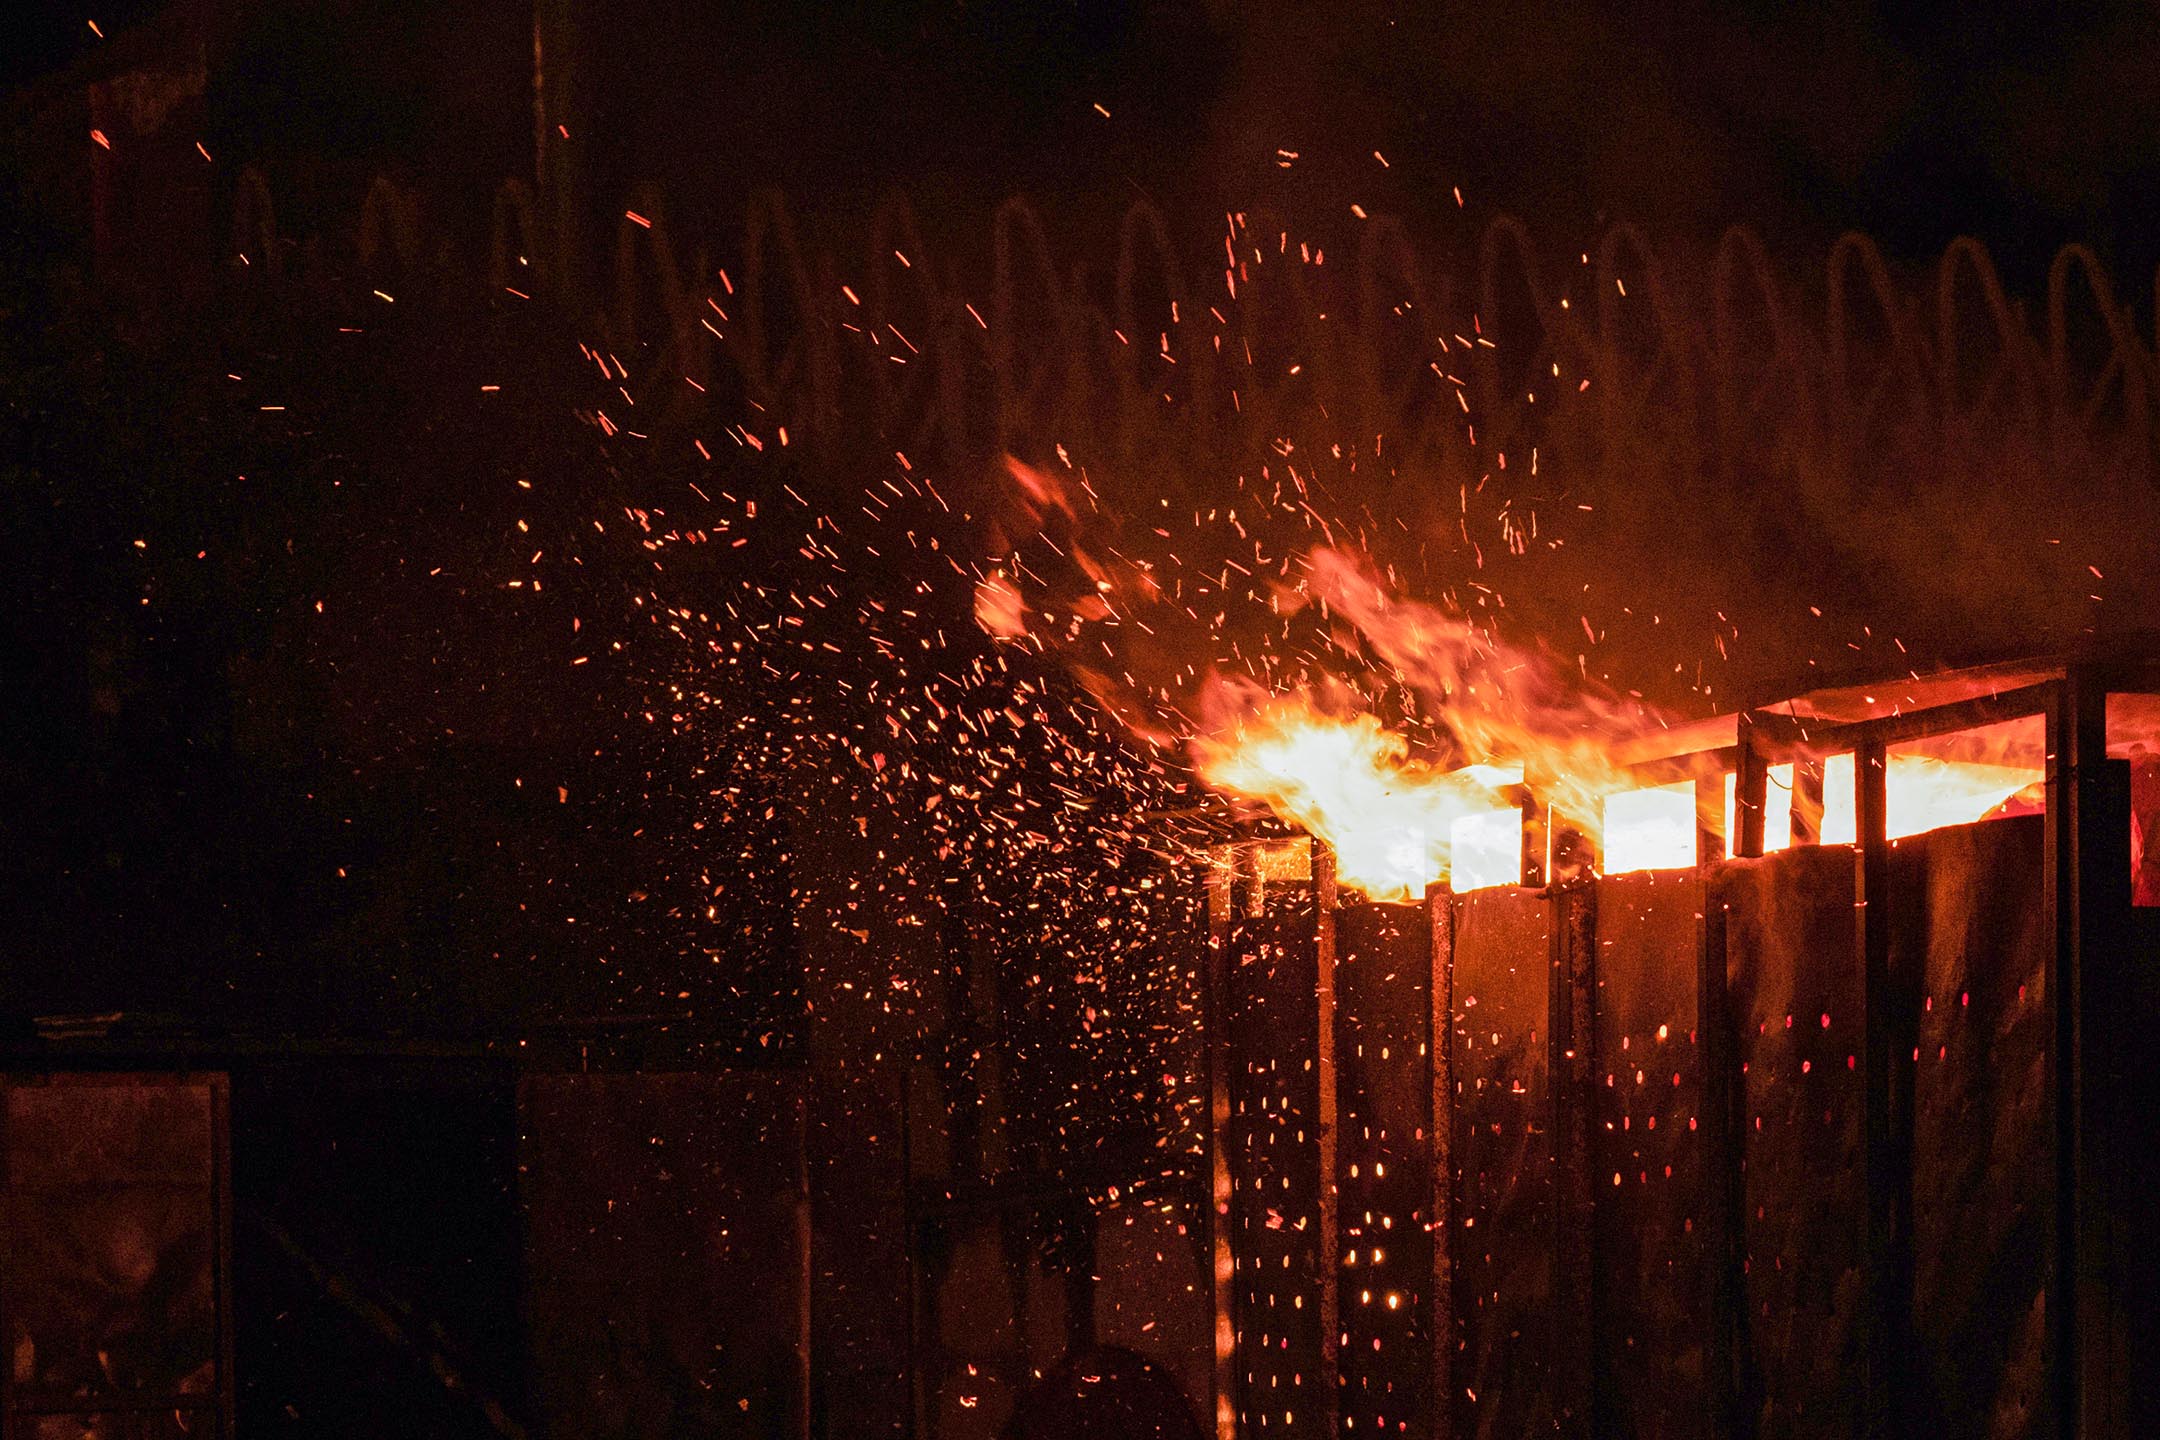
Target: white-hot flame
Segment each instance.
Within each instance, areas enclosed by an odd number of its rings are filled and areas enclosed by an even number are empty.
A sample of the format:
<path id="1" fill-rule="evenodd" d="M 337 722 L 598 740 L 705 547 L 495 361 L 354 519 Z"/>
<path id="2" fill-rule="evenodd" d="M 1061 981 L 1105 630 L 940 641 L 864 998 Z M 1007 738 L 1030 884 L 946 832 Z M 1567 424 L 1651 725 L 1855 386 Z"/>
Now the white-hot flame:
<path id="1" fill-rule="evenodd" d="M 1330 843 L 1340 880 L 1375 899 L 1405 901 L 1422 895 L 1427 885 L 1450 877 L 1456 845 L 1476 854 L 1479 874 L 1494 870 L 1495 829 L 1507 828 L 1506 879 L 1514 879 L 1520 866 L 1515 815 L 1502 788 L 1521 781 L 1521 768 L 1482 764 L 1445 771 L 1409 757 L 1407 740 L 1371 715 L 1329 716 L 1302 695 L 1269 699 L 1215 734 L 1197 738 L 1191 747 L 1199 774 L 1210 786 L 1266 805 L 1272 812 Z M 1495 815 L 1506 816 L 1506 828 L 1493 823 Z"/>

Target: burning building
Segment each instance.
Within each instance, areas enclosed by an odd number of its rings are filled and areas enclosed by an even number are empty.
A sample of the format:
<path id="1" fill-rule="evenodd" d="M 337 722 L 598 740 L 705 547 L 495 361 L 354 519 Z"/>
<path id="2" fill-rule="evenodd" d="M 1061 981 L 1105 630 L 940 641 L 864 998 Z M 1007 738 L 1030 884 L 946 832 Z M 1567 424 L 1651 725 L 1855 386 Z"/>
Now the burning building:
<path id="1" fill-rule="evenodd" d="M 21 606 L 50 705 L 20 754 L 28 885 L 9 888 L 0 1124 L 6 1435 L 381 1434 L 616 1436 L 1053 1434 L 1106 1376 L 1224 1436 L 2138 1436 L 2154 1426 L 2142 1075 L 2153 1059 L 2160 668 L 2135 622 L 2155 584 L 2151 350 L 2085 250 L 2056 259 L 2037 330 L 1967 240 L 1914 287 L 1866 240 L 1836 240 L 1817 287 L 1790 282 L 1746 230 L 1663 253 L 1625 224 L 1543 252 L 1505 216 L 1438 246 L 1366 203 L 1409 168 L 1360 143 L 1321 224 L 1238 207 L 1207 217 L 1192 285 L 1177 217 L 1149 205 L 1034 207 L 972 173 L 989 246 L 842 176 L 810 217 L 745 178 L 740 232 L 628 182 L 648 154 L 699 171 L 659 120 L 609 127 L 673 16 L 614 27 L 550 0 L 403 31 L 384 95 L 350 83 L 376 36 L 303 6 L 183 7 L 47 80 L 23 145 L 65 278 L 121 318 L 24 349 L 22 415 L 148 395 L 50 452 L 33 560 L 75 556 L 79 624 Z M 1090 176 L 1122 197 L 1137 155 L 1182 187 L 1190 168 L 1135 131 Z M 808 67 L 832 88 L 874 93 L 884 60 L 835 48 Z M 765 83 L 738 131 L 803 169 Z M 302 82 L 325 137 L 257 123 Z M 1261 166 L 1302 186 L 1322 167 L 1271 137 Z M 2076 636 L 2049 659 L 1946 668 L 1952 653 L 2014 654 Z M 781 5 L 715 24 L 714 52 L 748 40 Z M 1425 220 L 1467 207 L 1427 175 Z"/>
<path id="2" fill-rule="evenodd" d="M 2134 1081 L 2150 1045 L 2153 875 L 2145 844 L 2159 815 L 2149 664 L 2008 666 L 1815 694 L 1669 737 L 1627 766 L 1635 785 L 1576 818 L 1528 793 L 1507 816 L 1519 873 L 1435 876 L 1422 900 L 1350 874 L 1324 839 L 1250 839 L 1227 846 L 1215 871 L 1210 970 L 1218 1412 L 1221 1434 L 2044 1434 L 2100 1426 L 2151 1404 L 2151 1369 L 2135 1356 L 2151 1262 L 2110 1216 L 2151 1181 Z"/>

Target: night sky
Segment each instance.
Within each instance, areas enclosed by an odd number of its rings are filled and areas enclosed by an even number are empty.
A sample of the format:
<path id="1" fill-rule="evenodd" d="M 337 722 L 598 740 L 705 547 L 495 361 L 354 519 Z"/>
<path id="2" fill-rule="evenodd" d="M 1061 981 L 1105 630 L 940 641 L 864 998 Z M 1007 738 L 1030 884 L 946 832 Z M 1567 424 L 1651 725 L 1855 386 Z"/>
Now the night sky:
<path id="1" fill-rule="evenodd" d="M 2038 1365 L 2054 911 L 1997 879 L 2039 876 L 2038 717 L 1936 802 L 1957 829 L 1869 854 L 1571 884 L 1567 818 L 1644 783 L 1614 744 L 1843 683 L 1906 707 L 1926 672 L 2006 657 L 2160 649 L 2160 8 L 2135 1 L 115 0 L 16 4 L 0 24 L 0 1071 L 198 1067 L 231 1075 L 240 1433 L 504 1434 L 593 1380 L 596 1416 L 571 1433 L 776 1433 L 798 1362 L 814 1370 L 815 1434 L 897 1423 L 934 1364 L 990 1420 L 965 1327 L 989 1329 L 1029 1255 L 1067 1273 L 1057 1319 L 1021 1287 L 1015 1334 L 982 1369 L 1016 1382 L 1041 1341 L 1182 1343 L 1136 1325 L 1148 1286 L 1198 1317 L 1209 1198 L 1231 1194 L 1248 1255 L 1325 1256 L 1285 1193 L 1217 1190 L 1205 1137 L 1304 1152 L 1306 1087 L 1340 1064 L 1344 1239 L 1424 1210 L 1450 1069 L 1463 1123 L 1451 1153 L 1465 1193 L 1566 1241 L 1557 1265 L 1481 1221 L 1454 1268 L 1457 1333 L 1580 1364 L 1507 1307 L 1577 1281 L 1628 1363 L 1698 1321 L 1680 1264 L 1763 1282 L 1772 1352 L 1897 1334 L 1844 1328 L 1863 1290 L 1832 1232 L 1879 1156 L 1847 1041 L 1895 946 L 1892 991 L 1948 1040 L 1917 1092 L 1879 1081 L 1899 1023 L 1865 1017 L 1870 1094 L 1937 1204 L 1934 1292 L 1979 1296 Z M 1628 1037 L 1754 1065 L 1787 1169 L 1722 1136 L 1732 1229 L 1635 1206 L 1647 1159 L 1615 1209 L 1552 1231 L 1540 1200 L 1560 1079 Z M 1269 879 L 1241 923 L 1224 839 L 1304 830 L 1312 887 Z M 586 1175 L 562 1166 L 530 1081 L 598 1081 Z M 810 1356 L 709 1260 L 740 1260 L 812 1299 Z M 1387 1323 L 1406 1365 L 1425 1272 L 1418 1225 L 1355 1273 L 1414 1277 Z M 1682 781 L 1635 838 L 1677 868 L 1699 843 Z M 1957 1308 L 1925 1317 L 1973 1400 L 1999 1394 Z M 1694 1118 L 1588 1136 L 1630 1154 L 1703 1154 Z M 1690 1408 L 1731 1387 L 1693 1341 L 1657 1401 Z M 2092 833 L 2049 821 L 2053 868 L 2081 854 L 2099 906 Z M 1589 1048 L 1546 1005 L 1594 978 Z M 1762 1046 L 1732 1050 L 1721 993 L 1759 1011 Z M 1457 1044 L 1428 1044 L 1444 942 Z M 1524 794 L 1551 805 L 1556 860 L 1541 865 Z M 2149 757 L 2131 789 L 2153 875 Z M 1742 1224 L 1756 1185 L 1804 1203 Z M 2015 958 L 1969 991 L 1943 966 Z"/>
<path id="2" fill-rule="evenodd" d="M 641 556 L 600 557 L 589 525 L 677 483 L 665 466 L 643 472 L 579 417 L 607 399 L 576 350 L 586 323 L 443 308 L 296 317 L 234 341 L 195 331 L 134 347 L 126 307 L 84 302 L 81 218 L 46 204 L 31 178 L 82 166 L 33 122 L 112 65 L 157 63 L 190 10 L 127 4 L 102 13 L 42 6 L 0 57 L 16 101 L 7 160 L 5 609 L 7 924 L 31 975 L 12 1012 L 111 1007 L 385 1016 L 453 1028 L 532 1003 L 531 973 L 559 979 L 558 1008 L 675 1003 L 688 956 L 755 1037 L 786 998 L 755 975 L 716 979 L 681 917 L 764 934 L 783 970 L 785 894 L 753 880 L 711 905 L 708 742 L 670 745 L 645 714 L 665 713 L 671 665 L 593 642 L 647 630 Z M 1203 271 L 1229 210 L 1262 207 L 1347 236 L 1350 206 L 1397 215 L 1459 262 L 1495 215 L 1516 214 L 1560 257 L 1629 221 L 1684 260 L 1743 223 L 1801 275 L 1849 228 L 1870 232 L 1903 275 L 1919 277 L 1956 235 L 1982 236 L 2016 295 L 2035 296 L 2061 243 L 2091 243 L 2148 330 L 2160 169 L 2160 25 L 2146 6 L 1580 5 L 686 4 L 685 0 L 589 7 L 572 63 L 584 99 L 587 208 L 596 252 L 647 184 L 684 237 L 728 237 L 755 191 L 780 187 L 813 237 L 850 235 L 888 191 L 906 193 L 955 275 L 982 268 L 989 213 L 1008 195 L 1031 196 L 1061 252 L 1106 269 L 1128 205 L 1150 202 Z M 531 11 L 506 5 L 344 3 L 210 5 L 213 59 L 201 130 L 222 186 L 243 161 L 266 173 L 290 235 L 346 225 L 365 181 L 384 172 L 415 188 L 430 221 L 468 253 L 483 252 L 494 186 L 532 166 Z M 529 604 L 487 586 L 537 548 L 582 565 Z M 763 801 L 739 800 L 743 854 L 782 845 Z M 85 981 L 86 954 L 126 956 L 112 983 Z M 485 407 L 468 397 L 508 372 L 521 382 Z M 262 976 L 240 984 L 231 955 L 253 956 Z M 1864 610 L 1819 649 L 1839 653 Z M 565 681 L 570 651 L 599 657 Z"/>
<path id="3" fill-rule="evenodd" d="M 2088 242 L 2141 294 L 2160 252 L 2146 221 L 2160 192 L 2160 19 L 2130 0 L 2065 6 L 1912 4 L 1378 5 L 772 3 L 644 0 L 595 12 L 580 60 L 595 108 L 594 171 L 623 184 L 654 180 L 688 216 L 731 215 L 747 189 L 779 182 L 807 208 L 846 210 L 893 186 L 959 205 L 1027 191 L 1086 218 L 1121 191 L 1204 215 L 1271 182 L 1286 204 L 1359 191 L 1372 208 L 1436 211 L 1459 185 L 1476 205 L 1570 233 L 1617 219 L 1692 238 L 1745 222 L 1799 248 L 1861 228 L 1902 261 L 1926 262 L 1957 234 L 1982 235 L 2016 280 L 2030 281 L 2062 242 Z M 529 154 L 529 9 L 508 5 L 416 6 L 349 0 L 330 5 L 209 5 L 233 34 L 213 138 L 243 150 L 402 165 L 450 181 L 510 174 Z M 127 2 L 100 13 L 38 3 L 0 61 L 14 86 L 95 57 L 86 17 L 113 35 L 164 8 Z M 1394 163 L 1383 188 L 1354 167 L 1378 148 Z M 1300 155 L 1288 174 L 1275 167 L 1278 148 Z"/>

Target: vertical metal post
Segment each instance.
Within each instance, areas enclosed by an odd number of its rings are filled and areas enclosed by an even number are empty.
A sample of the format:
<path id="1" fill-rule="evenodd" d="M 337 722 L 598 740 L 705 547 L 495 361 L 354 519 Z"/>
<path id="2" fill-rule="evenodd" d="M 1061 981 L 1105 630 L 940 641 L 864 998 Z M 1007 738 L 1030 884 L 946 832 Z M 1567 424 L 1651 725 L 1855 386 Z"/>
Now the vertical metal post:
<path id="1" fill-rule="evenodd" d="M 1430 1331 L 1433 1347 L 1432 1440 L 1452 1440 L 1455 1338 L 1452 1259 L 1455 1244 L 1453 1126 L 1454 1119 L 1453 1018 L 1455 928 L 1453 894 L 1444 882 L 1427 887 L 1426 902 L 1431 932 L 1431 994 L 1429 1055 L 1431 1082 L 1429 1133 L 1431 1138 L 1432 1171 L 1429 1215 L 1432 1239 L 1433 1272 L 1430 1288 Z"/>
<path id="2" fill-rule="evenodd" d="M 1862 958 L 1865 994 L 1863 1135 L 1866 1199 L 1863 1225 L 1865 1396 L 1866 1430 L 1878 1440 L 1897 1440 L 1904 1432 L 1898 1412 L 1913 1391 L 1909 1328 L 1911 1280 L 1912 1136 L 1915 1070 L 1911 1055 L 1916 1023 L 1913 977 L 1893 970 L 1889 905 L 1890 853 L 1887 832 L 1887 753 L 1880 742 L 1867 742 L 1855 751 L 1855 940 Z"/>
<path id="3" fill-rule="evenodd" d="M 1520 883 L 1526 887 L 1539 888 L 1548 883 L 1549 831 L 1550 815 L 1541 795 L 1534 791 L 1525 789 L 1522 795 L 1521 856 Z"/>
<path id="4" fill-rule="evenodd" d="M 1726 858 L 1727 830 L 1724 814 L 1724 787 L 1722 774 L 1712 773 L 1698 776 L 1695 781 L 1696 821 L 1696 853 L 1698 865 L 1708 865 Z"/>
<path id="5" fill-rule="evenodd" d="M 2056 1106 L 2057 1195 L 2055 1285 L 2047 1306 L 2050 1351 L 2063 1434 L 2085 1440 L 2124 1440 L 2140 1431 L 2132 1380 L 2134 1345 L 2150 1344 L 2151 1335 L 2134 1335 L 2128 1316 L 2140 1299 L 2125 1284 L 2142 1242 L 2119 1233 L 2120 1211 L 2152 1200 L 2123 1193 L 2124 1143 L 2146 1143 L 2146 1129 L 2127 1099 L 2137 1079 L 2116 1072 L 2127 1048 L 2138 1041 L 2128 1021 L 2140 983 L 2130 945 L 2129 778 L 2127 763 L 2106 759 L 2106 689 L 2097 676 L 2075 668 L 2067 673 L 2048 718 L 2046 898 L 2053 913 L 2056 951 L 2051 983 L 2056 1023 L 2050 1070 Z"/>
<path id="6" fill-rule="evenodd" d="M 1335 1032 L 1335 910 L 1337 902 L 1336 858 L 1331 848 L 1317 839 L 1311 841 L 1316 932 L 1316 1052 L 1318 1184 L 1317 1191 L 1317 1251 L 1322 1365 L 1320 1401 L 1324 1433 L 1333 1434 L 1339 1428 L 1340 1402 L 1339 1218 L 1338 1214 Z"/>
<path id="7" fill-rule="evenodd" d="M 1561 1434 L 1583 1438 L 1589 1436 L 1594 1405 L 1593 1322 L 1595 1306 L 1592 1228 L 1594 1188 L 1590 1172 L 1590 1118 L 1594 1067 L 1595 881 L 1586 880 L 1552 890 L 1554 912 L 1550 929 L 1549 1061 L 1555 1242 L 1553 1404 Z"/>
<path id="8" fill-rule="evenodd" d="M 1740 1246 L 1741 1172 L 1736 1151 L 1737 1130 L 1731 1113 L 1737 1082 L 1728 995 L 1727 914 L 1716 880 L 1717 868 L 1727 856 L 1723 775 L 1709 774 L 1696 779 L 1697 859 L 1703 905 L 1696 928 L 1696 1034 L 1702 1066 L 1700 1156 L 1703 1177 L 1700 1292 L 1705 1322 L 1705 1399 L 1711 1440 L 1728 1440 L 1737 1430 L 1736 1321 L 1742 1260 Z"/>
<path id="9" fill-rule="evenodd" d="M 1704 907 L 1698 929 L 1697 1024 L 1703 1067 L 1701 1155 L 1704 1184 L 1702 1234 L 1706 1399 L 1712 1440 L 1725 1440 L 1740 1434 L 1741 1393 L 1738 1371 L 1738 1320 L 1742 1294 L 1744 1193 L 1740 1151 L 1741 1135 L 1737 1106 L 1740 1092 L 1734 1023 L 1730 1008 L 1728 961 L 1728 913 L 1712 877 L 1704 878 Z"/>
<path id="10" fill-rule="evenodd" d="M 2077 1051 L 2079 912 L 2075 890 L 2079 871 L 2077 757 L 2095 738 L 2084 731 L 2076 685 L 2066 677 L 2049 707 L 2045 719 L 2045 843 L 2043 893 L 2055 944 L 2048 985 L 2054 1024 L 2048 1056 L 2049 1091 L 2054 1101 L 2055 1196 L 2053 1265 L 2046 1305 L 2044 1341 L 2059 1433 L 2066 1440 L 2078 1437 L 2079 1370 L 2075 1311 L 2082 1295 L 2077 1273 L 2078 1083 Z M 2104 745 L 2104 714 L 2098 741 Z"/>
<path id="11" fill-rule="evenodd" d="M 1210 871 L 1207 894 L 1208 923 L 1202 988 L 1204 1060 L 1207 1086 L 1209 1197 L 1206 1235 L 1213 1323 L 1212 1398 L 1216 1440 L 1235 1440 L 1237 1415 L 1236 1366 L 1235 1269 L 1230 1217 L 1232 1194 L 1229 1137 L 1231 1118 L 1225 969 L 1238 866 L 1251 864 L 1245 847 L 1223 847 Z"/>
<path id="12" fill-rule="evenodd" d="M 1752 713 L 1743 713 L 1738 717 L 1734 855 L 1752 858 L 1762 856 L 1764 841 L 1764 819 L 1767 791 L 1767 766 L 1758 725 Z"/>

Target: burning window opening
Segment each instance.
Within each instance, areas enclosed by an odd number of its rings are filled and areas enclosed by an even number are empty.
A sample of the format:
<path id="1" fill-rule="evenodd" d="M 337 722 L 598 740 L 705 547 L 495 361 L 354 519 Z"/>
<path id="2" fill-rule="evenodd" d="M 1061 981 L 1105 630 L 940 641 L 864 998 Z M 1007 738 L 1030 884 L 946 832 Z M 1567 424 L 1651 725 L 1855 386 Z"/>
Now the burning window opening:
<path id="1" fill-rule="evenodd" d="M 1605 799 L 1602 818 L 1606 873 L 1691 867 L 1697 863 L 1697 799 L 1694 781 L 1684 780 L 1675 783 L 1616 793 Z"/>
<path id="2" fill-rule="evenodd" d="M 1450 829 L 1452 883 L 1458 892 L 1520 883 L 1521 875 L 1523 834 L 1523 812 L 1519 807 L 1475 813 L 1457 818 Z"/>
<path id="3" fill-rule="evenodd" d="M 1739 736 L 1738 717 L 1727 716 L 1662 733 L 1682 746 L 1659 746 L 1657 733 L 1615 744 L 1609 775 L 1573 787 L 1596 804 L 1546 802 L 1525 785 L 1522 764 L 1479 764 L 1443 771 L 1409 756 L 1406 741 L 1368 715 L 1334 721 L 1294 697 L 1280 700 L 1230 735 L 1195 743 L 1203 780 L 1239 798 L 1259 801 L 1281 819 L 1333 845 L 1341 883 L 1372 901 L 1410 902 L 1438 883 L 1458 892 L 1537 882 L 1552 869 L 1551 838 L 1527 824 L 1525 815 L 1547 815 L 1553 832 L 1579 832 L 1594 859 L 1584 873 L 1612 874 L 1689 868 L 1704 863 L 1706 843 L 1721 860 L 1741 855 L 1739 777 L 1721 740 Z M 2045 813 L 2048 760 L 2046 717 L 2038 711 L 1883 745 L 1885 837 L 1894 842 L 1940 829 Z M 1859 843 L 1857 750 L 1825 749 L 1764 767 L 1760 852 Z M 2109 700 L 2109 756 L 2133 765 L 2132 867 L 2138 905 L 2160 904 L 2160 696 L 2116 692 Z M 1819 729 L 1914 719 L 1901 700 L 1924 696 L 1917 724 L 1932 710 L 1999 693 L 1979 685 L 2000 668 L 1915 682 L 1888 703 L 1858 688 L 1787 702 L 1784 717 Z M 1631 786 L 1611 776 L 1659 779 Z"/>
<path id="4" fill-rule="evenodd" d="M 1287 556 L 1266 592 L 1285 633 L 1270 640 L 1287 676 L 1188 664 L 1169 672 L 1133 662 L 1122 635 L 1097 638 L 1120 672 L 1079 656 L 1086 626 L 1146 613 L 1207 632 L 1209 621 L 1100 558 L 1118 550 L 1086 525 L 1064 477 L 1007 456 L 1021 521 L 1071 521 L 1061 554 L 1088 583 L 1073 596 L 1022 594 L 1019 570 L 994 569 L 976 586 L 977 623 L 997 639 L 1059 653 L 1105 714 L 1148 745 L 1185 752 L 1194 776 L 1249 817 L 1263 814 L 1329 844 L 1340 884 L 1374 901 L 1415 902 L 1434 884 L 1464 890 L 1687 866 L 1804 846 L 1858 844 L 1863 838 L 1861 759 L 1882 766 L 1883 839 L 2044 811 L 2047 693 L 2063 666 L 2033 659 L 1824 689 L 1755 710 L 1682 723 L 1569 667 L 1549 646 L 1511 642 L 1457 604 L 1418 601 L 1368 554 L 1330 544 Z M 1763 768 L 1745 780 L 1740 752 L 1751 745 Z M 2160 734 L 2160 715 L 2129 722 Z M 1292 641 L 1294 615 L 1310 629 Z"/>

